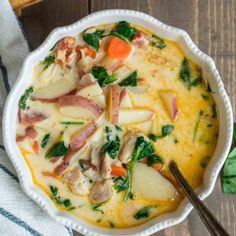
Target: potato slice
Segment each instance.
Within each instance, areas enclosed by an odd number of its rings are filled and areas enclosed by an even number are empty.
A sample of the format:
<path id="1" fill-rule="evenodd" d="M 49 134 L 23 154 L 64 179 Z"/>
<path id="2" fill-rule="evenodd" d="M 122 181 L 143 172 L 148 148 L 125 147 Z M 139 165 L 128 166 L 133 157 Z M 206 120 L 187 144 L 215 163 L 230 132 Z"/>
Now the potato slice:
<path id="1" fill-rule="evenodd" d="M 179 111 L 177 101 L 177 97 L 175 93 L 176 92 L 170 91 L 160 91 L 159 94 L 165 106 L 165 107 L 173 121 L 178 117 L 179 113 Z"/>
<path id="2" fill-rule="evenodd" d="M 33 92 L 33 98 L 38 99 L 52 99 L 57 98 L 69 93 L 70 92 L 76 88 L 76 84 L 71 80 L 67 79 L 62 79 L 64 80 L 59 80 L 48 85 L 37 89 Z"/>
<path id="3" fill-rule="evenodd" d="M 138 123 L 147 121 L 152 119 L 153 115 L 153 112 L 149 110 L 145 109 L 128 109 L 122 108 L 124 109 L 120 109 L 119 114 L 119 125 L 124 125 Z"/>
<path id="4" fill-rule="evenodd" d="M 75 118 L 77 118 L 92 119 L 96 118 L 94 114 L 89 110 L 85 108 L 72 106 L 64 106 L 66 107 L 61 107 L 59 108 L 61 113 L 64 115 Z"/>
<path id="5" fill-rule="evenodd" d="M 103 91 L 97 82 L 96 82 L 89 84 L 90 85 L 84 87 L 77 92 L 76 95 L 79 95 L 87 98 L 91 98 L 91 97 L 100 95 L 104 92 Z"/>
<path id="6" fill-rule="evenodd" d="M 120 108 L 132 108 L 133 107 L 132 102 L 130 97 L 129 92 L 126 92 L 126 93 L 122 99 L 121 98 L 120 104 Z"/>
<path id="7" fill-rule="evenodd" d="M 143 198 L 153 200 L 167 200 L 175 198 L 177 194 L 177 191 L 170 181 L 165 178 L 157 171 L 151 167 L 149 167 L 145 164 L 138 162 L 135 168 L 133 173 L 132 184 L 132 190 L 135 195 L 139 195 Z"/>

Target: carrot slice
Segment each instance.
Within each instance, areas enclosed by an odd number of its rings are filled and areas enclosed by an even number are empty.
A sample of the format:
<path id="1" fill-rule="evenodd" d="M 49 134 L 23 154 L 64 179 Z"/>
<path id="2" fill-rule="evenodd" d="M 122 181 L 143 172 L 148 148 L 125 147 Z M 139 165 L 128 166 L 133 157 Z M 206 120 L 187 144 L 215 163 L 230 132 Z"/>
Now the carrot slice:
<path id="1" fill-rule="evenodd" d="M 46 177 L 51 177 L 56 178 L 56 177 L 55 173 L 47 171 L 42 171 L 42 175 Z"/>
<path id="2" fill-rule="evenodd" d="M 152 169 L 153 168 L 158 171 L 161 171 L 163 168 L 164 167 L 162 163 L 155 163 L 152 165 Z"/>
<path id="3" fill-rule="evenodd" d="M 35 154 L 39 154 L 39 145 L 38 141 L 34 141 L 33 146 L 32 147 L 35 153 Z"/>
<path id="4" fill-rule="evenodd" d="M 127 43 L 123 40 L 116 37 L 115 37 L 111 39 L 108 49 L 108 53 L 112 58 L 116 58 L 123 59 L 127 58 L 131 52 L 131 45 Z"/>
<path id="5" fill-rule="evenodd" d="M 125 168 L 118 166 L 113 165 L 111 168 L 111 175 L 116 176 L 126 176 L 127 174 Z"/>

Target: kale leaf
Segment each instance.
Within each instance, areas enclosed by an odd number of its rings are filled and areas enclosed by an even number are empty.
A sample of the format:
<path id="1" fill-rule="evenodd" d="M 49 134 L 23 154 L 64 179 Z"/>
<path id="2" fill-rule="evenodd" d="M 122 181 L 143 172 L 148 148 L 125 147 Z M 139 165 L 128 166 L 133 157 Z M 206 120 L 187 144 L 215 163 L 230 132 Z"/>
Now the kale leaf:
<path id="1" fill-rule="evenodd" d="M 96 66 L 94 67 L 93 67 L 91 72 L 92 74 L 95 78 L 101 87 L 104 87 L 109 84 L 112 83 L 118 79 L 115 76 L 111 75 L 108 74 L 106 69 L 104 67 L 100 66 Z"/>
<path id="2" fill-rule="evenodd" d="M 141 136 L 137 138 L 135 148 L 136 150 L 139 146 L 140 150 L 140 153 L 138 159 L 139 160 L 145 157 L 147 157 L 153 154 L 154 152 L 155 151 L 152 143 L 145 140 L 143 136 Z"/>
<path id="3" fill-rule="evenodd" d="M 149 217 L 150 215 L 150 213 L 151 207 L 147 206 L 145 207 L 144 207 L 137 211 L 133 216 L 136 220 L 137 220 Z"/>
<path id="4" fill-rule="evenodd" d="M 121 21 L 117 23 L 115 28 L 114 32 L 116 32 L 120 35 L 124 36 L 126 38 L 130 41 L 132 38 L 137 32 L 137 30 L 130 25 L 131 24 L 126 21 Z"/>
<path id="5" fill-rule="evenodd" d="M 132 72 L 129 76 L 119 83 L 120 86 L 137 86 L 137 71 L 133 71 L 135 72 Z"/>
<path id="6" fill-rule="evenodd" d="M 107 154 L 111 157 L 109 158 L 115 159 L 117 155 L 120 148 L 120 139 L 118 135 L 117 134 L 113 140 L 111 138 L 111 132 L 112 132 L 110 128 L 108 127 L 105 128 L 106 132 L 106 136 L 107 142 L 103 145 L 101 150 L 103 154 L 104 153 L 109 153 Z"/>
<path id="7" fill-rule="evenodd" d="M 42 70 L 46 70 L 50 65 L 54 63 L 55 59 L 55 56 L 49 55 L 46 57 L 45 57 L 44 61 L 41 63 L 44 64 L 44 69 Z"/>
<path id="8" fill-rule="evenodd" d="M 33 87 L 32 86 L 30 87 L 27 89 L 26 89 L 24 93 L 21 97 L 19 103 L 20 108 L 23 110 L 25 110 L 27 106 L 26 107 L 27 100 L 31 95 L 33 91 Z"/>
<path id="9" fill-rule="evenodd" d="M 149 156 L 148 155 L 147 162 L 148 166 L 151 166 L 156 163 L 163 163 L 163 162 L 160 156 L 156 155 L 157 154 L 153 154 Z"/>
<path id="10" fill-rule="evenodd" d="M 45 135 L 41 143 L 41 147 L 44 148 L 45 148 L 47 144 L 50 137 L 50 133 L 49 133 L 45 134 Z"/>
<path id="11" fill-rule="evenodd" d="M 182 62 L 180 71 L 179 75 L 180 79 L 184 84 L 189 91 L 191 88 L 191 80 L 190 82 L 191 76 L 191 70 L 189 62 L 187 58 L 184 58 Z"/>
<path id="12" fill-rule="evenodd" d="M 162 49 L 166 47 L 166 44 L 164 40 L 158 36 L 157 35 L 153 35 L 151 36 L 155 39 L 152 41 L 151 40 L 149 44 L 152 46 L 157 47 L 157 48 Z"/>
<path id="13" fill-rule="evenodd" d="M 102 36 L 103 36 L 104 30 L 96 30 L 95 32 L 91 33 L 84 33 L 82 36 L 84 41 L 94 48 L 97 52 L 99 49 L 100 45 L 100 41 L 99 41 Z"/>
<path id="14" fill-rule="evenodd" d="M 51 148 L 46 156 L 46 158 L 57 157 L 63 156 L 69 151 L 69 147 L 66 147 L 63 141 L 60 141 L 57 143 Z"/>

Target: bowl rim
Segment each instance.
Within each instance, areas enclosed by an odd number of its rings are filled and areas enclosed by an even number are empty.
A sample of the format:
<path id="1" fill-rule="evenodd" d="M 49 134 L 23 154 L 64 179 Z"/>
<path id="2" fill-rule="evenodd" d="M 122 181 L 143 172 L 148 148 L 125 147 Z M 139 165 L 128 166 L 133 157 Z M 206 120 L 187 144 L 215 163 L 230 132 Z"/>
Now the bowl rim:
<path id="1" fill-rule="evenodd" d="M 106 235 L 149 235 L 167 227 L 180 223 L 186 218 L 193 208 L 191 204 L 185 199 L 180 205 L 176 211 L 162 216 L 156 217 L 139 226 L 125 229 L 108 229 L 95 226 L 74 217 L 70 214 L 57 209 L 50 199 L 33 183 L 29 169 L 26 169 L 24 161 L 16 147 L 15 134 L 11 127 L 12 105 L 18 104 L 17 91 L 19 90 L 24 91 L 19 87 L 27 87 L 21 83 L 27 78 L 27 68 L 31 63 L 36 55 L 45 55 L 48 51 L 58 40 L 64 36 L 69 35 L 69 32 L 87 24 L 91 26 L 94 25 L 95 20 L 112 18 L 116 17 L 129 17 L 141 21 L 146 22 L 159 30 L 174 35 L 183 41 L 187 50 L 204 64 L 209 72 L 212 76 L 212 81 L 214 89 L 216 93 L 213 97 L 217 97 L 221 106 L 220 113 L 220 124 L 224 130 L 224 144 L 221 148 L 217 160 L 211 161 L 209 166 L 206 170 L 208 176 L 207 180 L 204 173 L 204 189 L 200 187 L 197 191 L 201 199 L 208 197 L 213 190 L 217 177 L 230 149 L 233 131 L 233 114 L 231 104 L 213 60 L 199 49 L 193 42 L 188 34 L 184 30 L 169 26 L 161 22 L 155 18 L 142 12 L 131 10 L 117 9 L 97 11 L 68 26 L 59 27 L 54 29 L 40 46 L 29 54 L 24 61 L 22 68 L 16 81 L 7 98 L 4 109 L 2 122 L 3 132 L 3 140 L 6 151 L 12 162 L 16 170 L 23 191 L 56 221 L 65 225 L 85 235 L 91 236 Z M 217 147 L 220 145 L 218 141 Z"/>

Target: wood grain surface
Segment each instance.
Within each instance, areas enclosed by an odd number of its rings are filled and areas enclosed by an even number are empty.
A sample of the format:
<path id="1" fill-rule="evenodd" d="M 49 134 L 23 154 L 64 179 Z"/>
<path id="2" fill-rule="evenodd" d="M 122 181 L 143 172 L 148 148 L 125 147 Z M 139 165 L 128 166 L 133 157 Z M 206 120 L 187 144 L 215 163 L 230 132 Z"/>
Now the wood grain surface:
<path id="1" fill-rule="evenodd" d="M 236 0 L 151 0 L 147 1 L 143 0 L 50 0 L 44 0 L 43 2 L 23 11 L 20 20 L 31 50 L 39 46 L 47 36 L 55 27 L 69 24 L 92 12 L 104 9 L 113 9 L 117 8 L 138 10 L 149 14 L 157 18 L 167 24 L 186 30 L 200 49 L 212 57 L 215 61 L 230 98 L 235 112 L 236 108 L 236 31 Z M 218 219 L 221 222 L 231 235 L 236 235 L 236 196 L 230 195 L 226 195 L 222 193 L 220 179 L 218 178 L 217 183 L 212 194 L 204 201 Z M 176 236 L 186 236 L 190 235 L 195 236 L 209 235 L 200 219 L 193 209 L 187 220 L 180 224 L 169 228 L 155 234 L 155 235 Z"/>

